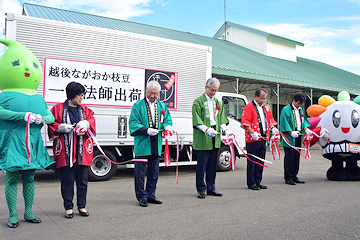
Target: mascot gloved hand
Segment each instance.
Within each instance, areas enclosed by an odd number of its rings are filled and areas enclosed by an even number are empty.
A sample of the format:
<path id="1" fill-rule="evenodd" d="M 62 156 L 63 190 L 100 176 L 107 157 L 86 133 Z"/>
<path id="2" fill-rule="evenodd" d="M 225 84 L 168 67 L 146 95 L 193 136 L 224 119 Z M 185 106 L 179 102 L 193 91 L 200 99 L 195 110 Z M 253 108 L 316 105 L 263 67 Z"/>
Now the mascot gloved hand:
<path id="1" fill-rule="evenodd" d="M 18 226 L 18 216 L 16 207 L 17 197 L 17 185 L 21 173 L 23 184 L 23 194 L 25 205 L 25 211 L 24 216 L 25 220 L 34 223 L 41 223 L 40 219 L 32 214 L 32 208 L 34 196 L 34 180 L 35 170 L 40 170 L 45 168 L 54 163 L 49 156 L 41 132 L 41 127 L 46 127 L 45 124 L 54 122 L 54 118 L 47 106 L 45 100 L 36 91 L 41 81 L 41 68 L 39 62 L 33 53 L 20 43 L 16 41 L 8 39 L 1 39 L 0 42 L 9 47 L 0 58 L 0 102 L 0 169 L 6 170 L 6 180 L 5 191 L 6 199 L 9 210 L 9 215 L 8 226 L 14 228 Z"/>
<path id="2" fill-rule="evenodd" d="M 311 130 L 320 135 L 316 139 L 322 148 L 322 155 L 331 161 L 332 165 L 327 172 L 327 177 L 329 180 L 342 181 L 360 181 L 360 169 L 357 165 L 357 162 L 360 158 L 360 127 L 359 123 L 360 105 L 360 96 L 356 97 L 352 102 L 350 99 L 350 95 L 346 91 L 342 91 L 338 95 L 336 100 L 330 96 L 324 95 L 318 99 L 318 105 L 311 105 L 307 110 L 308 115 L 312 117 L 308 119 L 311 124 Z M 346 165 L 344 169 L 343 165 L 344 161 Z"/>

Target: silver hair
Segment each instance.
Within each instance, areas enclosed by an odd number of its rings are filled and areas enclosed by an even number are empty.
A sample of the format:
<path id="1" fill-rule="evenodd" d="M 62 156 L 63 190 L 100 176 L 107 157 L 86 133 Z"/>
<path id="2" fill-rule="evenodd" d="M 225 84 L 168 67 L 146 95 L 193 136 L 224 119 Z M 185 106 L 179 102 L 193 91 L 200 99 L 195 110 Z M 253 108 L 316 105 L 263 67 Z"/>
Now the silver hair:
<path id="1" fill-rule="evenodd" d="M 156 81 L 149 81 L 147 84 L 146 88 L 149 89 L 153 89 L 158 88 L 159 92 L 161 89 L 161 88 L 160 84 Z"/>
<path id="2" fill-rule="evenodd" d="M 211 85 L 216 84 L 218 86 L 220 86 L 220 82 L 217 78 L 213 77 L 211 78 L 209 78 L 206 82 L 206 87 L 210 87 Z"/>

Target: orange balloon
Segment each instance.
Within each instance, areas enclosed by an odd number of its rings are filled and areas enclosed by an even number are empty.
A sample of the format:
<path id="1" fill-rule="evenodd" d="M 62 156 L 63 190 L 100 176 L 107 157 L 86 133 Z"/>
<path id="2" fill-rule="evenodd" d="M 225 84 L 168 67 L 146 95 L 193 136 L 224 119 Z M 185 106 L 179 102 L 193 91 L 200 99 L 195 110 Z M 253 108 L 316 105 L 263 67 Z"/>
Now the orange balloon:
<path id="1" fill-rule="evenodd" d="M 320 105 L 324 107 L 326 107 L 336 102 L 335 99 L 330 96 L 326 95 L 321 96 L 318 100 L 319 105 Z"/>
<path id="2" fill-rule="evenodd" d="M 327 108 L 320 105 L 314 104 L 316 105 L 311 105 L 311 106 L 307 108 L 307 114 L 311 117 L 317 117 L 322 114 L 322 113 L 326 111 Z"/>

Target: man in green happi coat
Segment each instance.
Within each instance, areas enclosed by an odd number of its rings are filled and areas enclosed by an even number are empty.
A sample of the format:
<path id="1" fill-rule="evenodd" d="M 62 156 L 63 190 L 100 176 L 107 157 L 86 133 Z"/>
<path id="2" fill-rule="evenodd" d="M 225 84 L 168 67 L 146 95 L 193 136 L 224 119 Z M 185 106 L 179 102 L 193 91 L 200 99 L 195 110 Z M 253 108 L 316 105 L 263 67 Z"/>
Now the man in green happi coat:
<path id="1" fill-rule="evenodd" d="M 289 144 L 287 144 L 282 137 L 281 142 L 284 148 L 285 155 L 284 158 L 284 173 L 285 183 L 291 185 L 296 185 L 296 183 L 302 184 L 306 182 L 298 179 L 297 175 L 299 171 L 299 164 L 300 154 L 294 149 L 290 145 L 299 148 L 301 147 L 302 139 L 301 135 L 306 132 L 307 134 L 311 132 L 311 130 L 307 128 L 311 125 L 306 118 L 301 108 L 305 102 L 305 96 L 300 93 L 295 95 L 291 104 L 289 104 L 282 109 L 280 117 L 280 130 L 288 140 Z"/>
<path id="2" fill-rule="evenodd" d="M 161 87 L 159 83 L 155 81 L 149 81 L 146 87 L 146 97 L 134 104 L 131 113 L 129 120 L 130 135 L 134 137 L 134 147 L 135 157 L 138 159 L 147 159 L 149 162 L 135 162 L 134 176 L 135 180 L 135 193 L 140 206 L 147 207 L 148 203 L 161 204 L 162 202 L 156 198 L 155 194 L 159 171 L 159 156 L 161 156 L 162 148 L 162 138 L 160 130 L 168 130 L 174 133 L 176 131 L 172 126 L 172 120 L 169 112 L 165 104 L 157 100 Z M 144 186 L 146 171 L 147 173 L 147 180 L 146 187 L 144 190 Z"/>
<path id="3" fill-rule="evenodd" d="M 197 157 L 196 182 L 196 190 L 197 188 L 199 198 L 205 198 L 205 189 L 208 195 L 219 196 L 223 195 L 215 190 L 215 182 L 218 158 L 217 154 L 221 144 L 221 129 L 225 134 L 230 135 L 234 133 L 231 130 L 227 129 L 228 119 L 220 101 L 214 97 L 220 85 L 219 79 L 211 78 L 207 80 L 205 88 L 205 93 L 196 99 L 194 100 L 192 109 L 193 131 L 193 146 L 196 151 Z M 206 173 L 206 185 L 204 181 L 205 171 Z"/>

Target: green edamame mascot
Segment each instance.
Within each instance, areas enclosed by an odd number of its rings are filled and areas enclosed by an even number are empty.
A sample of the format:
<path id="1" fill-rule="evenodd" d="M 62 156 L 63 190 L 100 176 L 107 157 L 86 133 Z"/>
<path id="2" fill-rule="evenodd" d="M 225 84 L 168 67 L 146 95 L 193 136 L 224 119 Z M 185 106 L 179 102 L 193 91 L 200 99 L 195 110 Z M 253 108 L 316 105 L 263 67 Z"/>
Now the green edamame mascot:
<path id="1" fill-rule="evenodd" d="M 32 208 L 34 196 L 34 180 L 35 170 L 43 169 L 54 163 L 48 155 L 41 130 L 43 126 L 54 122 L 54 118 L 47 106 L 45 100 L 36 91 L 41 81 L 41 68 L 39 62 L 32 52 L 20 43 L 16 41 L 8 39 L 1 39 L 0 42 L 6 45 L 8 48 L 0 58 L 0 102 L 0 169 L 6 170 L 6 180 L 5 191 L 6 199 L 9 210 L 9 214 L 8 227 L 15 228 L 19 225 L 16 206 L 17 200 L 17 187 L 20 174 L 21 174 L 23 185 L 23 194 L 25 205 L 25 210 L 24 217 L 26 221 L 33 223 L 41 223 L 40 219 L 32 214 Z"/>

